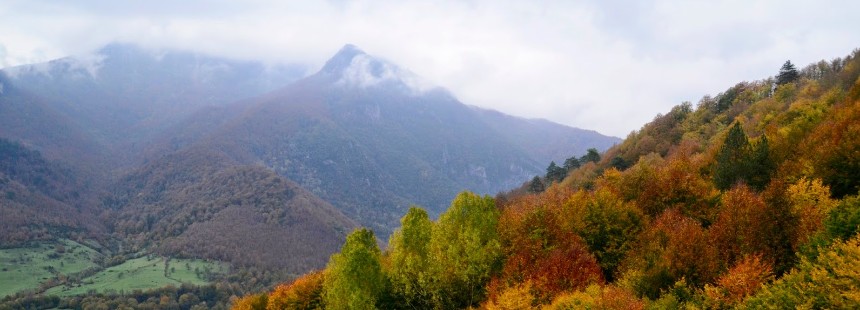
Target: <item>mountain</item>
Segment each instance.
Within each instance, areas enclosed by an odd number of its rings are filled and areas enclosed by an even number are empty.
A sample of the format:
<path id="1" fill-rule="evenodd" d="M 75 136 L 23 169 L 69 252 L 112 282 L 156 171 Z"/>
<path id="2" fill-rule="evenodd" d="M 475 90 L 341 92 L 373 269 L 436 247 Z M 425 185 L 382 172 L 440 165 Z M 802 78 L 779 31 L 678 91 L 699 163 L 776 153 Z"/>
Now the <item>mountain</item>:
<path id="1" fill-rule="evenodd" d="M 570 141 L 601 141 L 595 145 L 577 145 L 578 149 L 609 146 L 616 139 L 587 132 L 587 138 L 551 139 L 568 134 L 583 135 L 572 128 L 547 122 L 490 116 L 460 102 L 447 91 L 429 84 L 414 74 L 391 63 L 371 56 L 354 46 L 348 44 L 326 63 L 320 71 L 278 90 L 225 107 L 207 109 L 190 118 L 166 135 L 151 153 L 162 153 L 191 145 L 221 150 L 239 162 L 261 164 L 290 179 L 339 208 L 362 224 L 373 228 L 385 235 L 398 223 L 398 217 L 411 203 L 425 206 L 436 216 L 458 191 L 465 189 L 491 194 L 520 184 L 534 175 L 541 174 L 552 151 L 556 157 L 566 147 L 530 149 L 526 138 L 508 130 L 503 133 L 499 128 L 512 123 L 535 134 L 554 129 L 568 129 L 558 134 L 545 133 L 546 141 L 562 143 Z"/>
<path id="2" fill-rule="evenodd" d="M 75 120 L 53 108 L 48 100 L 32 92 L 22 89 L 2 72 L 0 72 L 0 125 L 0 137 L 20 142 L 37 151 L 48 159 L 61 162 L 71 168 L 75 168 L 79 174 L 90 174 L 101 169 L 95 163 L 104 162 L 107 156 L 102 145 L 93 140 Z"/>
<path id="3" fill-rule="evenodd" d="M 269 66 L 260 62 L 238 61 L 182 51 L 152 51 L 128 44 L 111 44 L 89 55 L 68 57 L 44 63 L 7 68 L 3 70 L 11 85 L 42 97 L 42 105 L 52 113 L 67 118 L 86 135 L 111 154 L 109 163 L 116 166 L 127 166 L 135 160 L 138 153 L 154 136 L 202 106 L 221 105 L 268 91 L 284 85 L 304 75 L 304 68 L 299 66 Z"/>
<path id="4" fill-rule="evenodd" d="M 621 142 L 620 138 L 605 136 L 595 131 L 576 128 L 563 125 L 542 119 L 528 119 L 509 115 L 493 110 L 472 106 L 471 108 L 476 112 L 480 119 L 520 148 L 527 151 L 534 161 L 547 164 L 553 161 L 560 165 L 567 159 L 575 155 L 579 156 L 587 153 L 588 148 L 595 148 L 599 150 L 605 150 Z"/>

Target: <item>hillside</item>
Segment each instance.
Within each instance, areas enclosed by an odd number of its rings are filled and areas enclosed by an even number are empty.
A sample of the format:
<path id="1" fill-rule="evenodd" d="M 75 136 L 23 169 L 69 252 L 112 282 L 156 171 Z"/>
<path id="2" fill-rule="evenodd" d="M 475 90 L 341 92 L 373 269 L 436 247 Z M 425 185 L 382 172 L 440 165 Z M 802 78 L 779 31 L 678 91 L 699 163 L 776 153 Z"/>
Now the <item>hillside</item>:
<path id="1" fill-rule="evenodd" d="M 554 182 L 552 174 L 541 181 L 550 184 L 546 190 L 523 188 L 492 198 L 463 192 L 435 222 L 420 208 L 409 209 L 383 253 L 373 241 L 373 232 L 362 228 L 349 235 L 340 253 L 333 255 L 324 271 L 307 275 L 268 294 L 246 296 L 234 305 L 239 309 L 276 308 L 415 308 L 560 309 L 583 308 L 617 309 L 740 308 L 857 308 L 860 283 L 856 271 L 860 263 L 860 155 L 860 49 L 846 57 L 815 63 L 798 70 L 788 61 L 776 77 L 738 84 L 713 97 L 705 96 L 695 107 L 687 101 L 658 117 L 603 154 L 597 163 L 587 162 L 565 173 L 563 180 Z"/>
<path id="2" fill-rule="evenodd" d="M 76 177 L 73 171 L 60 164 L 45 159 L 38 151 L 32 150 L 19 143 L 0 138 L 0 219 L 0 244 L 8 246 L 39 240 L 51 240 L 68 236 L 90 237 L 97 236 L 104 233 L 104 227 L 97 219 L 98 211 L 91 207 L 95 204 L 90 193 L 81 193 L 77 185 L 84 183 Z"/>
<path id="3" fill-rule="evenodd" d="M 236 266 L 250 266 L 298 273 L 322 267 L 326 257 L 340 246 L 346 233 L 357 225 L 331 206 L 288 180 L 258 166 L 241 166 L 219 153 L 192 149 L 172 154 L 142 167 L 126 176 L 115 187 L 115 192 L 109 206 L 115 213 L 113 231 L 139 249 L 153 248 L 162 253 L 180 257 L 208 258 L 232 263 Z"/>

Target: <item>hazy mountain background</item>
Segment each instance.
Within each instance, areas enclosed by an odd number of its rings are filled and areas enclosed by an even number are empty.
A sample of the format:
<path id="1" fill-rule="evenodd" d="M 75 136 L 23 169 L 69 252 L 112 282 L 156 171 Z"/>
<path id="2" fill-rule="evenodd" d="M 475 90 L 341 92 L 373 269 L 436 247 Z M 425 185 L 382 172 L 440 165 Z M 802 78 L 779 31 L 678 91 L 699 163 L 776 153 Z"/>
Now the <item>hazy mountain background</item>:
<path id="1" fill-rule="evenodd" d="M 302 66 L 271 66 L 258 62 L 238 61 L 179 51 L 152 51 L 126 44 L 111 44 L 89 55 L 0 70 L 0 125 L 2 208 L 3 247 L 61 238 L 93 240 L 109 249 L 115 260 L 152 252 L 170 257 L 203 258 L 233 263 L 233 267 L 295 274 L 322 267 L 330 254 L 337 250 L 348 232 L 359 225 L 373 228 L 384 241 L 410 205 L 422 205 L 436 217 L 459 191 L 469 190 L 490 195 L 518 186 L 535 175 L 542 175 L 549 162 L 583 154 L 587 148 L 607 149 L 620 139 L 543 120 L 521 118 L 464 104 L 445 90 L 394 64 L 372 56 L 352 45 L 343 46 L 319 71 L 308 75 Z M 265 286 L 266 276 L 256 275 L 254 283 Z"/>

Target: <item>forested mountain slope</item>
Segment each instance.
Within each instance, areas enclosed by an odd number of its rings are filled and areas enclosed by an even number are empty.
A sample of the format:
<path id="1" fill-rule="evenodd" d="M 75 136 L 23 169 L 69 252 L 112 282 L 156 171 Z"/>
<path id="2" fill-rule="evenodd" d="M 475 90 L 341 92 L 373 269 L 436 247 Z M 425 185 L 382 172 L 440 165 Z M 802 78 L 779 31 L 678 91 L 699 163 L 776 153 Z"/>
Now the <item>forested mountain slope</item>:
<path id="1" fill-rule="evenodd" d="M 40 153 L 21 144 L 0 138 L 0 219 L 0 244 L 11 246 L 37 240 L 46 240 L 74 236 L 90 238 L 103 234 L 105 229 L 96 216 L 101 212 L 95 206 L 96 202 L 92 193 L 86 193 L 76 186 L 86 184 L 70 169 L 58 163 L 47 160 Z"/>
<path id="2" fill-rule="evenodd" d="M 141 250 L 151 248 L 163 253 L 180 257 L 209 258 L 233 263 L 237 266 L 251 266 L 274 270 L 286 270 L 295 273 L 318 268 L 324 264 L 326 257 L 340 246 L 344 236 L 357 225 L 333 207 L 292 182 L 262 167 L 239 165 L 217 151 L 190 149 L 169 155 L 148 164 L 126 176 L 115 187 L 109 206 L 115 233 Z"/>
<path id="3" fill-rule="evenodd" d="M 332 256 L 325 270 L 305 276 L 268 294 L 247 296 L 236 303 L 235 308 L 308 309 L 320 306 L 331 309 L 378 308 L 453 308 L 522 309 L 545 307 L 553 309 L 590 308 L 624 309 L 727 308 L 859 308 L 860 278 L 855 271 L 860 264 L 860 196 L 860 49 L 851 55 L 806 66 L 799 71 L 788 61 L 776 77 L 752 82 L 742 82 L 713 97 L 705 95 L 696 106 L 686 102 L 659 116 L 594 162 L 587 161 L 560 181 L 552 174 L 541 180 L 548 188 L 524 187 L 493 198 L 463 192 L 435 223 L 418 207 L 407 212 L 384 253 L 372 241 L 374 233 L 363 229 L 350 234 L 340 253 Z"/>

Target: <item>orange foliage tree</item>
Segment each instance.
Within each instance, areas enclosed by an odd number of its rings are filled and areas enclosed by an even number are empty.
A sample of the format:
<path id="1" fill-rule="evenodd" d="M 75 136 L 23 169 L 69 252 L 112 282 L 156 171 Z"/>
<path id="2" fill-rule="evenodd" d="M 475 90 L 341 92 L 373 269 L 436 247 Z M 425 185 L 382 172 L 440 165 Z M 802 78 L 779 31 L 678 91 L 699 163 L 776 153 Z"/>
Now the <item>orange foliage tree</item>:
<path id="1" fill-rule="evenodd" d="M 294 309 L 321 309 L 323 304 L 322 302 L 323 286 L 325 275 L 323 271 L 316 271 L 305 275 L 288 284 L 284 284 L 277 286 L 268 298 L 267 310 Z"/>
<path id="2" fill-rule="evenodd" d="M 499 291 L 523 283 L 530 283 L 530 289 L 536 304 L 549 302 L 558 293 L 569 290 L 581 289 L 592 283 L 602 283 L 603 279 L 600 267 L 581 240 L 573 231 L 563 229 L 555 215 L 544 207 L 525 211 L 508 209 L 500 220 L 499 231 L 507 257 L 499 278 L 494 279 L 490 286 L 492 296 Z"/>

